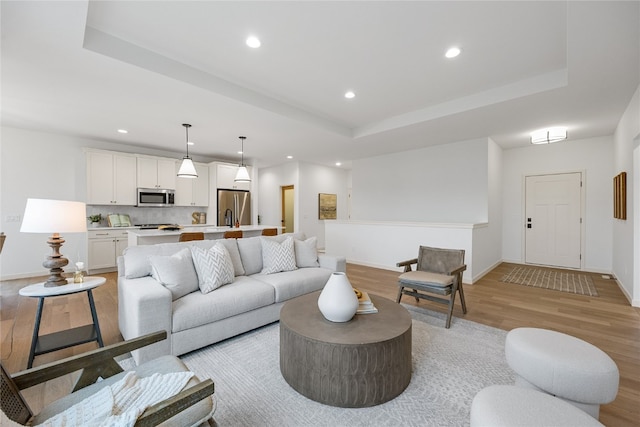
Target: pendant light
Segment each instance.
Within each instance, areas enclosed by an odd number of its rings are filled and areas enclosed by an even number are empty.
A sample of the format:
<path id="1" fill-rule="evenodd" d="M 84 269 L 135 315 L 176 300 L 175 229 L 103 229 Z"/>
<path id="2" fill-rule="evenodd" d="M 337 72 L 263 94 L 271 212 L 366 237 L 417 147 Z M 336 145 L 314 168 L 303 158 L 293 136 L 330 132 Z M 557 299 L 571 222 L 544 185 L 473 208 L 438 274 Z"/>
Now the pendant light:
<path id="1" fill-rule="evenodd" d="M 242 157 L 241 158 L 241 163 L 238 169 L 236 176 L 234 180 L 236 182 L 251 182 L 251 180 L 247 169 L 244 164 L 243 156 L 244 152 L 244 140 L 247 138 L 244 136 L 240 136 L 241 142 L 242 140 L 241 153 Z"/>
<path id="2" fill-rule="evenodd" d="M 181 124 L 185 127 L 186 133 L 186 156 L 183 158 L 182 163 L 177 174 L 178 177 L 187 178 L 197 178 L 198 176 L 194 165 L 192 161 L 191 157 L 189 157 L 188 148 L 189 145 L 188 130 L 191 126 L 190 124 Z"/>

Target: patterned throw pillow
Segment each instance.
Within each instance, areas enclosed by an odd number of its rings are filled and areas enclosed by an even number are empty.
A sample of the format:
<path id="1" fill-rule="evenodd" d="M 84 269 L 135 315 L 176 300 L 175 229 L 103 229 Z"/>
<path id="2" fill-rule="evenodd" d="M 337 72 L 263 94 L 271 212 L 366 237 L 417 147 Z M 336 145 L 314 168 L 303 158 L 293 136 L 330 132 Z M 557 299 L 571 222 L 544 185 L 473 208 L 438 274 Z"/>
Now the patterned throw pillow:
<path id="1" fill-rule="evenodd" d="M 208 293 L 216 289 L 225 284 L 232 283 L 235 277 L 233 264 L 228 250 L 222 244 L 218 243 L 209 249 L 205 249 L 195 246 L 191 247 L 192 256 L 199 282 L 199 287 L 202 293 Z"/>
<path id="2" fill-rule="evenodd" d="M 289 237 L 280 243 L 272 239 L 261 237 L 263 263 L 262 274 L 270 274 L 285 271 L 289 271 L 297 269 L 294 250 L 294 241 L 292 237 Z"/>

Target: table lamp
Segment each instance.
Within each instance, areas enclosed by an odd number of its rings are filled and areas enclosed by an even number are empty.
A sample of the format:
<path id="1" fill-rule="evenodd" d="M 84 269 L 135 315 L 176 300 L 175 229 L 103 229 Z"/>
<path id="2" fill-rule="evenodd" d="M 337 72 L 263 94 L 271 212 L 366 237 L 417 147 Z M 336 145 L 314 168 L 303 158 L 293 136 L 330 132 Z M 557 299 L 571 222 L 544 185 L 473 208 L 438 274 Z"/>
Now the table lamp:
<path id="1" fill-rule="evenodd" d="M 42 199 L 33 199 L 29 198 L 26 205 L 23 220 L 20 231 L 31 233 L 52 233 L 47 242 L 54 252 L 44 261 L 43 266 L 50 269 L 50 275 L 44 285 L 48 287 L 66 285 L 67 281 L 63 274 L 63 267 L 67 265 L 69 261 L 63 257 L 59 250 L 65 240 L 61 238 L 59 233 L 74 233 L 87 231 L 86 220 L 86 205 L 82 202 Z"/>

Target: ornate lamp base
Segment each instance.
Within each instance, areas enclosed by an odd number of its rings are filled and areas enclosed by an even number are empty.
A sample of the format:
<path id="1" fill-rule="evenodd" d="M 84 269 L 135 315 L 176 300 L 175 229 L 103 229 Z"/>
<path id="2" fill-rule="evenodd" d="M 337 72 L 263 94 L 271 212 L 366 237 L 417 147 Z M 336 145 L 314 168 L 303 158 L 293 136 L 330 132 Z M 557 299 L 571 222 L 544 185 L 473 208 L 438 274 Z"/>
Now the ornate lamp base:
<path id="1" fill-rule="evenodd" d="M 43 266 L 50 269 L 50 276 L 44 284 L 45 287 L 49 287 L 65 285 L 68 283 L 66 279 L 62 274 L 64 271 L 62 267 L 66 266 L 69 261 L 60 254 L 59 249 L 65 241 L 65 240 L 60 237 L 58 233 L 54 233 L 47 242 L 54 252 L 43 262 Z"/>

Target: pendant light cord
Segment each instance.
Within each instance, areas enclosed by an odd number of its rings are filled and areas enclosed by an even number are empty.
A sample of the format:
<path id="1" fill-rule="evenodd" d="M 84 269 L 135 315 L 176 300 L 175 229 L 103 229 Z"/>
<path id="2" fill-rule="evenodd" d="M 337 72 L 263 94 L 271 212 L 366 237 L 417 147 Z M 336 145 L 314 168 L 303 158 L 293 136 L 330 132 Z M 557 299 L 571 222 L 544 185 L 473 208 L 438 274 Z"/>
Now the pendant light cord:
<path id="1" fill-rule="evenodd" d="M 188 129 L 192 126 L 189 124 L 183 124 L 184 128 L 185 126 L 186 134 L 186 158 L 190 158 L 189 156 L 188 145 L 189 147 Z"/>

